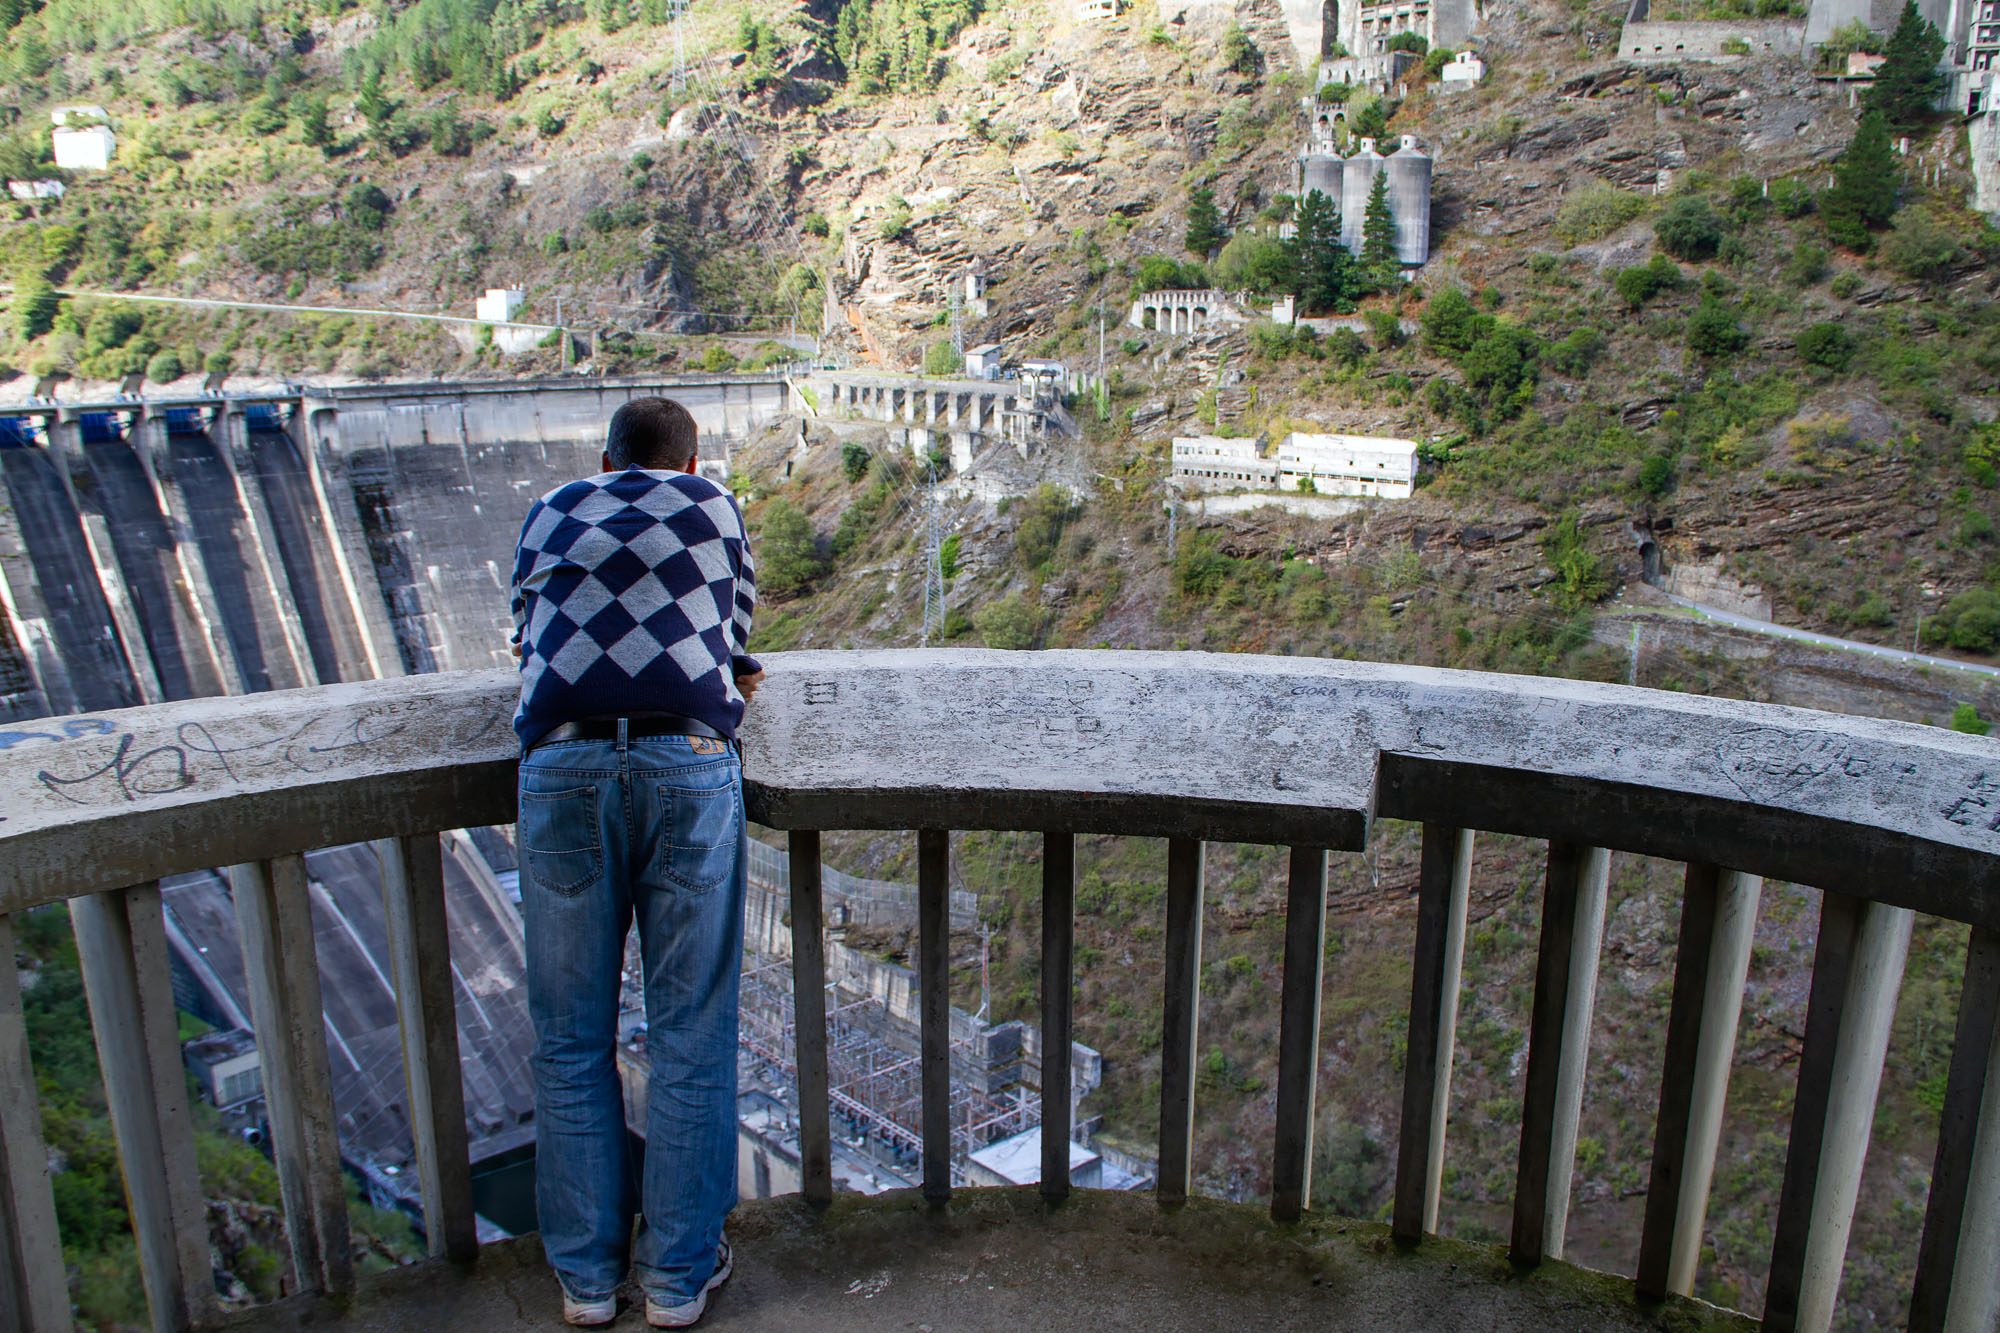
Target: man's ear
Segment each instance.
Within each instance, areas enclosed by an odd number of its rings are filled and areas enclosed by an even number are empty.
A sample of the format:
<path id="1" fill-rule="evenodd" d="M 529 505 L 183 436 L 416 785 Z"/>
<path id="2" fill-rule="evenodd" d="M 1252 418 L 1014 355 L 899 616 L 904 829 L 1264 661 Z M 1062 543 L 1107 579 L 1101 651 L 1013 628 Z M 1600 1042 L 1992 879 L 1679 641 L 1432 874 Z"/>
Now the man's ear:
<path id="1" fill-rule="evenodd" d="M 681 470 L 687 474 L 695 474 L 698 467 L 699 459 L 697 454 L 689 458 Z"/>
<path id="2" fill-rule="evenodd" d="M 601 473 L 611 473 L 614 469 L 608 451 L 604 451 L 600 457 L 600 469 Z"/>

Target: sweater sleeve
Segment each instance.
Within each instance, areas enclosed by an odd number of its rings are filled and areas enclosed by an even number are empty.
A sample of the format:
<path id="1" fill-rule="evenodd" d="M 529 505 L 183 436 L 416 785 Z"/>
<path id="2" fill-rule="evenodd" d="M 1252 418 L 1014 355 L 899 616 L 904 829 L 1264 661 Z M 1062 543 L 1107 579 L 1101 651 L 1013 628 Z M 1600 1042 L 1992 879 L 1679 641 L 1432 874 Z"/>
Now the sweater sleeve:
<path id="1" fill-rule="evenodd" d="M 732 675 L 740 678 L 755 674 L 763 669 L 747 652 L 756 600 L 754 559 L 740 508 L 736 511 L 739 528 L 743 533 L 736 575 L 735 603 L 731 626 Z"/>

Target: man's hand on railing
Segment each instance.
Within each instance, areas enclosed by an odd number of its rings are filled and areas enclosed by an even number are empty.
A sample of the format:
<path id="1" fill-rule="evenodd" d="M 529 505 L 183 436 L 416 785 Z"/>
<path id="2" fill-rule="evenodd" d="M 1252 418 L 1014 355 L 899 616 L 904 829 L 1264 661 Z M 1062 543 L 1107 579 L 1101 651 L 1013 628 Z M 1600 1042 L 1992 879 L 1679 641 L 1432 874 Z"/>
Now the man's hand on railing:
<path id="1" fill-rule="evenodd" d="M 765 672 L 760 670 L 750 675 L 736 677 L 735 682 L 738 689 L 747 704 L 753 697 L 757 689 L 765 678 Z"/>

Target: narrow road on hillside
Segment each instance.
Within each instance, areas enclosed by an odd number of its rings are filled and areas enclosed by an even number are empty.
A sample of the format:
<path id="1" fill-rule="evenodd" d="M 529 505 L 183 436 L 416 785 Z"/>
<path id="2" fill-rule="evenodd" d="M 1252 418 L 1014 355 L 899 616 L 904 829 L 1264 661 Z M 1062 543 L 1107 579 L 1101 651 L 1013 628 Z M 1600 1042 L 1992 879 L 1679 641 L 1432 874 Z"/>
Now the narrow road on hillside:
<path id="1" fill-rule="evenodd" d="M 193 298 L 67 288 L 56 288 L 56 294 L 65 297 L 170 304 L 196 307 L 243 309 L 286 312 L 391 318 L 459 324 L 479 324 L 492 322 L 472 317 L 374 308 L 357 308 L 317 305 L 240 301 L 204 298 Z M 557 326 L 509 321 L 512 326 L 553 332 Z M 12 284 L 0 284 L 0 291 L 13 292 Z"/>
<path id="2" fill-rule="evenodd" d="M 1822 647 L 1854 651 L 1906 664 L 1949 668 L 1989 676 L 2000 676 L 2000 668 L 1828 635 L 1732 613 L 1656 589 L 1667 599 L 1708 619 L 1750 632 L 1807 643 Z"/>

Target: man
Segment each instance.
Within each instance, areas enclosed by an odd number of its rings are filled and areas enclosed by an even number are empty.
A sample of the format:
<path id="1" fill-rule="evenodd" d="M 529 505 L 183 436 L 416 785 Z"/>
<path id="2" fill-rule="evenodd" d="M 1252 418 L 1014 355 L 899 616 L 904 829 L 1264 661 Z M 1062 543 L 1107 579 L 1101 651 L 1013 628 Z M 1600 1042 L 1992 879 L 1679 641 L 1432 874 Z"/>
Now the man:
<path id="1" fill-rule="evenodd" d="M 546 1255 L 562 1286 L 565 1321 L 584 1326 L 611 1322 L 629 1259 L 635 1267 L 653 1327 L 691 1326 L 732 1267 L 722 1224 L 736 1201 L 736 1067 L 745 836 L 735 730 L 763 672 L 745 652 L 755 600 L 753 566 L 741 514 L 729 493 L 696 474 L 696 423 L 681 405 L 661 398 L 638 398 L 612 415 L 599 475 L 566 484 L 534 503 L 522 530 L 513 580 L 513 607 L 523 683 L 515 725 L 523 746 L 518 827 L 530 1010 L 536 1033 L 537 1212 Z M 623 1098 L 614 1058 L 625 938 L 636 918 L 641 949 L 651 1071 L 643 1174 L 628 1161 Z"/>

